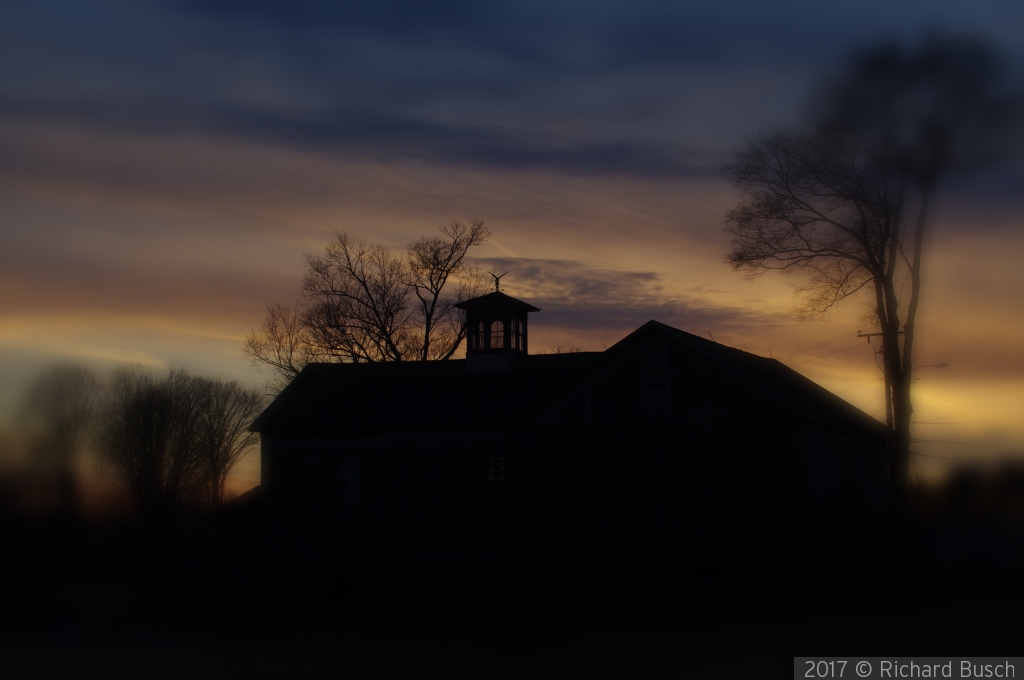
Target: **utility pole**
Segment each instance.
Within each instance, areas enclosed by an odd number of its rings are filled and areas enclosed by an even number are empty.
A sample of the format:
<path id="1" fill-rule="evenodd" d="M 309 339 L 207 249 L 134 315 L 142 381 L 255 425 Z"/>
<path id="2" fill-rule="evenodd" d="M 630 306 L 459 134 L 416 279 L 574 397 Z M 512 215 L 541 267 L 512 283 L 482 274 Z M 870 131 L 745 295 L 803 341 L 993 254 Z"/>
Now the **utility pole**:
<path id="1" fill-rule="evenodd" d="M 886 446 L 887 450 L 888 472 L 891 480 L 897 467 L 894 459 L 897 447 L 894 426 L 892 377 L 885 359 L 885 352 L 883 336 L 883 332 L 863 333 L 859 329 L 856 337 L 865 337 L 870 346 L 872 337 L 880 337 L 880 348 L 877 352 L 883 355 L 883 363 L 884 395 L 886 414 L 887 438 Z M 905 331 L 897 331 L 899 335 Z"/>
<path id="2" fill-rule="evenodd" d="M 884 357 L 884 343 L 880 341 L 880 348 L 879 353 L 883 354 L 883 366 L 884 388 L 886 415 L 886 423 L 889 430 L 893 430 L 893 413 L 892 392 L 891 377 L 888 370 L 885 370 Z M 882 332 L 868 333 L 863 333 L 858 329 L 857 337 L 866 337 L 868 344 L 871 344 L 871 338 L 884 336 Z M 905 331 L 897 331 L 898 334 L 904 334 Z"/>

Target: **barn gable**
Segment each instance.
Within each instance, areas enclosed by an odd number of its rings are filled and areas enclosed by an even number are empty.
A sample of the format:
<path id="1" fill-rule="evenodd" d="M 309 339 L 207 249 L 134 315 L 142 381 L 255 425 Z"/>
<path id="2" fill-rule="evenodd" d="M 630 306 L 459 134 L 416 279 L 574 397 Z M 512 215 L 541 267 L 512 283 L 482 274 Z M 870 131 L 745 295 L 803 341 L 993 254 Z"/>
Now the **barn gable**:
<path id="1" fill-rule="evenodd" d="M 542 451 L 559 451 L 559 461 L 536 461 L 540 477 L 559 478 L 563 487 L 586 470 L 574 493 L 578 525 L 575 535 L 607 536 L 618 531 L 622 542 L 645 527 L 644 544 L 674 543 L 676 551 L 701 538 L 702 530 L 717 533 L 727 525 L 731 536 L 767 537 L 795 523 L 845 521 L 878 513 L 884 503 L 885 472 L 885 426 L 776 361 L 757 356 L 651 321 L 611 348 L 593 365 L 534 411 Z"/>
<path id="2" fill-rule="evenodd" d="M 653 413 L 672 408 L 671 394 L 663 394 L 659 386 L 673 382 L 687 386 L 685 391 L 725 389 L 730 383 L 760 396 L 765 402 L 790 414 L 827 427 L 841 428 L 852 434 L 869 437 L 885 436 L 884 426 L 846 401 L 776 360 L 762 357 L 700 337 L 652 320 L 605 351 L 592 365 L 535 408 L 538 413 L 563 398 L 579 385 L 597 379 L 613 366 L 628 362 L 631 371 L 650 388 L 635 401 L 637 412 L 646 409 L 644 417 L 650 420 Z M 705 401 L 699 393 L 690 397 L 697 402 Z M 715 385 L 708 382 L 714 374 Z M 664 406 L 659 409 L 654 406 L 663 402 Z"/>

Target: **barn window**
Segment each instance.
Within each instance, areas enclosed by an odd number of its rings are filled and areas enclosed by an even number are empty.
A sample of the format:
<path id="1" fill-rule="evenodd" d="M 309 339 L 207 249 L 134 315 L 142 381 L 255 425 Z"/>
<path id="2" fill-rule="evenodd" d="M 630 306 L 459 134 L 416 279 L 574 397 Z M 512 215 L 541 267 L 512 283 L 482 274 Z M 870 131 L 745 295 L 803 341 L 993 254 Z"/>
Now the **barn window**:
<path id="1" fill-rule="evenodd" d="M 392 451 L 391 460 L 391 469 L 392 481 L 398 483 L 403 482 L 409 479 L 411 475 L 410 460 L 410 446 L 406 443 L 402 443 L 396 445 Z"/>
<path id="2" fill-rule="evenodd" d="M 668 417 L 669 395 L 668 384 L 645 385 L 644 392 L 644 408 L 646 419 L 651 421 L 658 420 L 663 420 Z"/>
<path id="3" fill-rule="evenodd" d="M 344 506 L 351 506 L 357 499 L 359 495 L 361 480 L 360 459 L 357 457 L 342 457 L 340 460 L 340 479 L 337 480 L 341 489 L 341 500 Z"/>
<path id="4" fill-rule="evenodd" d="M 317 475 L 318 461 L 318 453 L 315 447 L 309 446 L 303 446 L 298 451 L 298 470 L 299 478 L 298 480 L 301 485 L 308 486 L 313 484 Z"/>
<path id="5" fill-rule="evenodd" d="M 648 366 L 663 366 L 667 364 L 667 343 L 662 340 L 651 340 L 648 344 L 648 351 L 647 362 Z"/>
<path id="6" fill-rule="evenodd" d="M 505 474 L 505 457 L 500 455 L 490 455 L 488 458 L 488 469 L 487 478 L 489 482 L 500 482 L 504 480 Z"/>
<path id="7" fill-rule="evenodd" d="M 494 320 L 491 325 L 491 337 L 490 346 L 492 349 L 497 348 L 504 348 L 504 327 L 503 322 L 499 320 Z"/>

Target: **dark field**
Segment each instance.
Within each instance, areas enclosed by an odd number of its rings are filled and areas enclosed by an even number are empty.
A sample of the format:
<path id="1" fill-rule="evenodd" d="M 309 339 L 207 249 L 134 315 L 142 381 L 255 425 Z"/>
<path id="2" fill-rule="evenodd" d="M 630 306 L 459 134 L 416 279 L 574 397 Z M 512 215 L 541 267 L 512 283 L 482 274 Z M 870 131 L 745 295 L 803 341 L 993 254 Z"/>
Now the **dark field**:
<path id="1" fill-rule="evenodd" d="M 337 547 L 301 554 L 248 547 L 227 549 L 200 528 L 157 536 L 126 527 L 103 534 L 56 530 L 57 523 L 34 526 L 4 561 L 8 574 L 0 649 L 5 677 L 58 677 L 82 671 L 148 677 L 320 676 L 405 677 L 422 674 L 479 677 L 789 677 L 795 655 L 1013 655 L 1021 653 L 1021 533 L 1012 527 L 916 521 L 901 530 L 802 539 L 804 545 L 755 554 L 741 546 L 720 546 L 718 555 L 620 555 L 594 559 L 567 556 L 363 555 Z"/>

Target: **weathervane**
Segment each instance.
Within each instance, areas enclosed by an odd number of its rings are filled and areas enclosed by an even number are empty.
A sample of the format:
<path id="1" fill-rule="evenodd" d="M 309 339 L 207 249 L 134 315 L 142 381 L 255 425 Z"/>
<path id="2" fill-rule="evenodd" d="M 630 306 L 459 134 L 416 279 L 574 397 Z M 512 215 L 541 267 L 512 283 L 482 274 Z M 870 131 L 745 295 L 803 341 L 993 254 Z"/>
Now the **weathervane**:
<path id="1" fill-rule="evenodd" d="M 500 279 L 508 273 L 507 271 L 501 275 L 496 275 L 491 272 L 487 272 L 494 278 L 495 290 L 498 291 L 500 290 Z"/>

